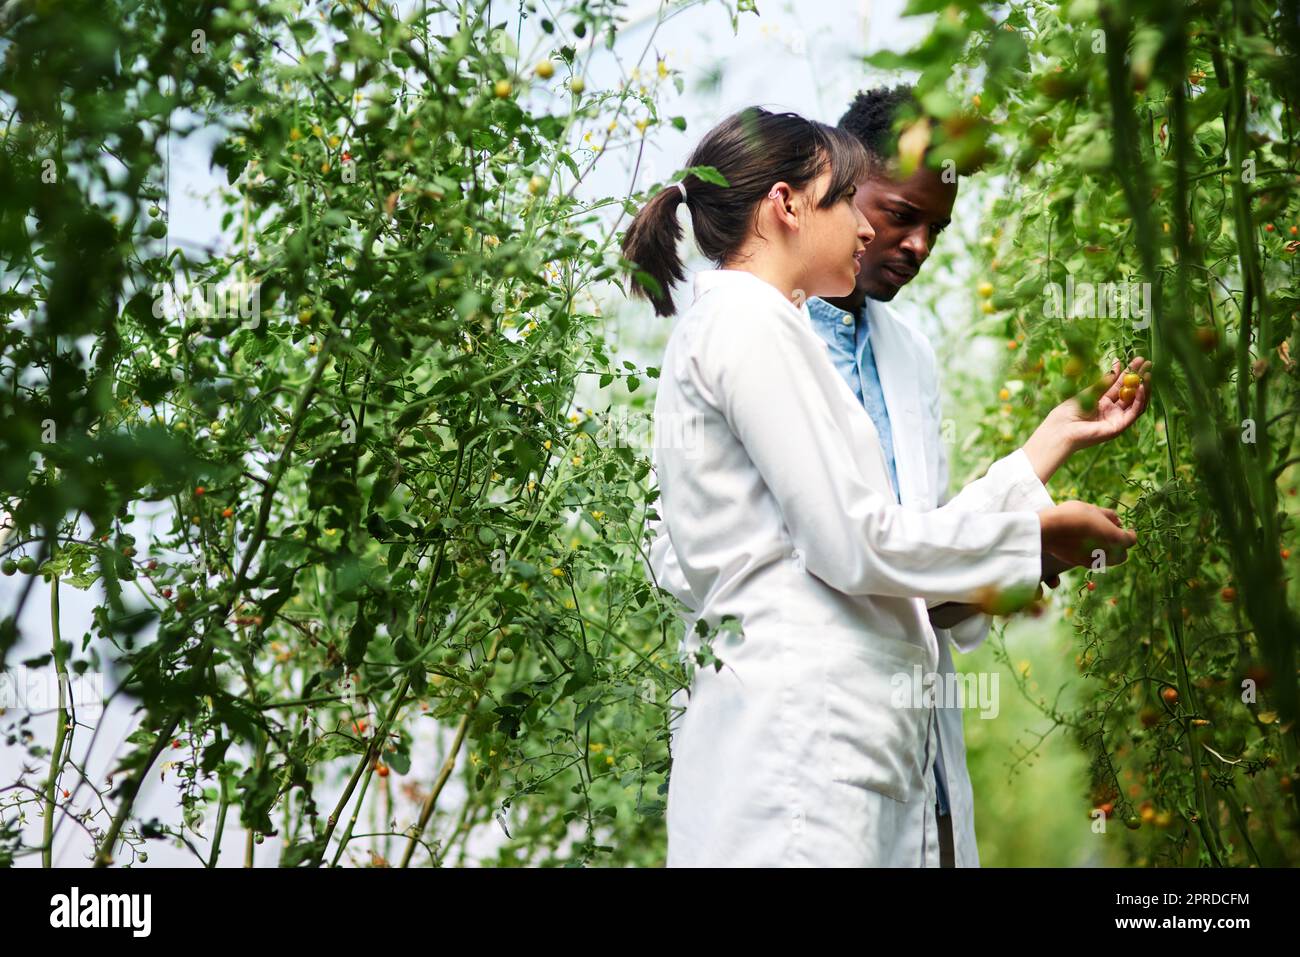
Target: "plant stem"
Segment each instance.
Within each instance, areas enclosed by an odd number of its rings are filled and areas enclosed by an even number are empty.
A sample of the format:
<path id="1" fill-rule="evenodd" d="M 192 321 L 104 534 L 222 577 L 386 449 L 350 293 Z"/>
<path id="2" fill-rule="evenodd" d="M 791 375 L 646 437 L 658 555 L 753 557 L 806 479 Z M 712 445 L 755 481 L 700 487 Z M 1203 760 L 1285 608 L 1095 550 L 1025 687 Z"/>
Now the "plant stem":
<path id="1" fill-rule="evenodd" d="M 51 580 L 50 589 L 52 640 L 52 649 L 58 680 L 58 698 L 57 723 L 54 743 L 50 756 L 50 767 L 45 789 L 44 826 L 42 849 L 42 866 L 49 869 L 52 865 L 53 826 L 59 774 L 62 768 L 64 746 L 69 720 L 67 705 L 68 675 L 66 657 L 63 651 L 60 630 L 59 580 L 56 574 Z"/>

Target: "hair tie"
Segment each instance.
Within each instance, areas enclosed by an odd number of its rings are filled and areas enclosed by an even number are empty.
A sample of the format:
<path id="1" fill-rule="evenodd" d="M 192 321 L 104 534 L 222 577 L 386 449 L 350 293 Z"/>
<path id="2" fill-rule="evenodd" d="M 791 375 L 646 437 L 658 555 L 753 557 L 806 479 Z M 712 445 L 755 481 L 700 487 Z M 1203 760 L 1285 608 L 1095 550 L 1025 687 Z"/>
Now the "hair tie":
<path id="1" fill-rule="evenodd" d="M 682 201 L 685 202 L 687 201 L 687 194 L 686 189 L 683 182 L 679 181 L 675 184 L 681 193 Z"/>

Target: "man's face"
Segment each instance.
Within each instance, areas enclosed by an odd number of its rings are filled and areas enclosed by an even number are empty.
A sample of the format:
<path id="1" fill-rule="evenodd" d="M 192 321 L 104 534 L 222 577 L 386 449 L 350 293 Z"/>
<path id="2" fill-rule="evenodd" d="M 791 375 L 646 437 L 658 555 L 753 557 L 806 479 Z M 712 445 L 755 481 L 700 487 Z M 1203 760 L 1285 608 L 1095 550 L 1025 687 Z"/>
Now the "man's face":
<path id="1" fill-rule="evenodd" d="M 857 290 L 868 298 L 880 301 L 891 301 L 902 286 L 913 278 L 927 258 L 938 235 L 949 223 L 957 192 L 957 182 L 945 183 L 938 171 L 922 167 L 905 180 L 890 179 L 883 173 L 874 175 L 864 184 L 859 184 L 855 202 L 875 229 L 875 237 L 867 247 L 857 279 Z"/>

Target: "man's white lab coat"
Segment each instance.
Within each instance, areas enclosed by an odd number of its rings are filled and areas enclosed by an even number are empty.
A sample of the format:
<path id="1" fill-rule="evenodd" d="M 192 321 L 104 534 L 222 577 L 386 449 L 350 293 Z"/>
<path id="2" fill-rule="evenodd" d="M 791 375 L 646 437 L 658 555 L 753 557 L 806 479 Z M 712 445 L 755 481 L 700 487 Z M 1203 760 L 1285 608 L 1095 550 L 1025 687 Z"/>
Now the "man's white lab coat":
<path id="1" fill-rule="evenodd" d="M 743 638 L 720 635 L 712 643 L 723 668 L 697 668 L 690 690 L 673 698 L 686 712 L 674 723 L 668 813 L 668 865 L 938 866 L 933 773 L 938 725 L 952 815 L 956 865 L 978 866 L 960 709 L 895 707 L 897 693 L 919 665 L 923 674 L 953 672 L 950 644 L 967 651 L 984 641 L 990 620 L 984 614 L 937 633 L 928 622 L 927 604 L 973 600 L 983 587 L 1033 587 L 1042 572 L 1038 510 L 1054 504 L 1021 450 L 995 462 L 984 477 L 944 503 L 947 479 L 934 351 L 924 338 L 881 304 L 871 304 L 871 337 L 893 430 L 901 505 L 894 504 L 884 454 L 871 419 L 834 368 L 807 314 L 765 281 L 741 270 L 707 270 L 695 275 L 695 301 L 675 326 L 665 354 L 655 412 L 655 462 L 662 495 L 649 564 L 656 581 L 690 608 L 684 650 L 689 656 L 701 644 L 692 627 L 699 617 L 714 626 L 726 614 L 741 619 Z"/>

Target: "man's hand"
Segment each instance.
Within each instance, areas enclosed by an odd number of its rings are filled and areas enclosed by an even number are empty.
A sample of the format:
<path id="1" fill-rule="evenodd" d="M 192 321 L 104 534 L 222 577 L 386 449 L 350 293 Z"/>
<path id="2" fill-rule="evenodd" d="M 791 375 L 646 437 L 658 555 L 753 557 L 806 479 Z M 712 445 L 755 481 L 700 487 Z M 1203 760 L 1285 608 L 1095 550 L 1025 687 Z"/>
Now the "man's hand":
<path id="1" fill-rule="evenodd" d="M 1129 363 L 1126 371 L 1118 360 L 1111 371 L 1087 389 L 1062 403 L 1050 412 L 1023 447 L 1040 480 L 1045 484 L 1070 455 L 1079 450 L 1111 440 L 1126 431 L 1148 407 L 1150 396 L 1151 362 L 1138 356 Z M 1137 376 L 1139 381 L 1132 385 L 1125 385 L 1125 376 Z"/>
<path id="2" fill-rule="evenodd" d="M 1052 588 L 1058 587 L 1060 583 L 1060 574 L 1073 567 L 1050 553 L 1044 552 L 1042 556 L 1042 582 Z"/>

